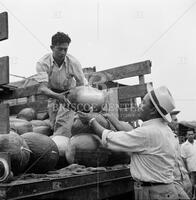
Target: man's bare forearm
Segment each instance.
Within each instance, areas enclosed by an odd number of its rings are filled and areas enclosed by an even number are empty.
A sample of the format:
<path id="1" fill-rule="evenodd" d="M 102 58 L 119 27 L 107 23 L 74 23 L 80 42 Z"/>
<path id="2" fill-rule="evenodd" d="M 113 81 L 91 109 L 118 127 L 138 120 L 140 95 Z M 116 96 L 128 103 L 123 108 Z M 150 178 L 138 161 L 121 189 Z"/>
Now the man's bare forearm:
<path id="1" fill-rule="evenodd" d="M 42 92 L 40 93 L 47 96 L 48 97 L 56 99 L 61 101 L 62 99 L 62 95 L 58 93 L 53 92 L 52 90 L 48 88 L 45 84 L 43 84 L 39 87 L 39 91 Z"/>

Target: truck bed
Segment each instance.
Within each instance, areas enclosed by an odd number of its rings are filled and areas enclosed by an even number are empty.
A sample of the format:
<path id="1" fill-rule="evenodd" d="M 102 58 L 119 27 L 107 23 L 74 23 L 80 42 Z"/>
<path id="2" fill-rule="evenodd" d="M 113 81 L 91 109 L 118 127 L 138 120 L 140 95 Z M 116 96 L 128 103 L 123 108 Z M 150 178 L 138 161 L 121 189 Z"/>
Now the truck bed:
<path id="1" fill-rule="evenodd" d="M 133 180 L 131 176 L 130 171 L 128 166 L 116 166 L 112 167 L 103 168 L 96 170 L 96 168 L 91 168 L 91 170 L 78 170 L 72 173 L 68 173 L 62 170 L 58 170 L 47 174 L 26 174 L 23 176 L 17 177 L 9 183 L 4 184 L 0 184 L 0 199 L 9 199 L 13 200 L 24 199 L 53 199 L 76 200 L 86 200 L 109 199 L 134 199 L 133 188 Z"/>

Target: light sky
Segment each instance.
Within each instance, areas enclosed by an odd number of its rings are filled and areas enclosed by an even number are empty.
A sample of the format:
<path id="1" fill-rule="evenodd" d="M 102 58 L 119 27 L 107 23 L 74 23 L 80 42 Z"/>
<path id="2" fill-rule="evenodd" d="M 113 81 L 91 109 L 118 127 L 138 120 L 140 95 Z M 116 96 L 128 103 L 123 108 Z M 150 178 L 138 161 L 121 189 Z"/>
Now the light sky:
<path id="1" fill-rule="evenodd" d="M 170 90 L 174 97 L 177 109 L 182 111 L 178 116 L 179 120 L 196 120 L 196 92 L 195 87 L 196 67 L 196 27 L 195 23 L 196 15 L 196 0 L 41 0 L 0 0 L 0 12 L 7 11 L 9 16 L 9 39 L 0 43 L 0 56 L 10 56 L 10 74 L 13 74 L 27 77 L 35 74 L 35 64 L 38 59 L 50 51 L 50 47 L 51 36 L 58 31 L 66 32 L 71 37 L 72 41 L 70 45 L 69 52 L 79 60 L 83 67 L 91 67 L 96 66 L 97 71 L 111 68 L 146 60 L 151 60 L 152 64 L 152 74 L 146 76 L 146 81 L 152 81 L 155 88 L 165 84 Z M 128 84 L 133 82 L 133 77 L 120 82 Z M 20 80 L 10 76 L 11 81 Z"/>

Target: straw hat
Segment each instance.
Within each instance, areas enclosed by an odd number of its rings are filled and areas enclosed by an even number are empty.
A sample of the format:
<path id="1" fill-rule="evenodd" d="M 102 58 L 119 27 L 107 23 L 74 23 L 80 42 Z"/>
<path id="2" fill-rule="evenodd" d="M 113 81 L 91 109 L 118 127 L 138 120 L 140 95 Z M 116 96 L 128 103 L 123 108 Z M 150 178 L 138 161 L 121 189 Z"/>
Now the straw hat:
<path id="1" fill-rule="evenodd" d="M 172 122 L 170 114 L 173 110 L 175 107 L 174 99 L 173 98 L 170 92 L 167 87 L 163 86 L 160 87 L 156 89 L 152 89 L 154 88 L 150 85 L 152 84 L 147 84 L 147 90 L 151 100 L 156 109 L 162 117 L 162 118 L 168 122 Z"/>

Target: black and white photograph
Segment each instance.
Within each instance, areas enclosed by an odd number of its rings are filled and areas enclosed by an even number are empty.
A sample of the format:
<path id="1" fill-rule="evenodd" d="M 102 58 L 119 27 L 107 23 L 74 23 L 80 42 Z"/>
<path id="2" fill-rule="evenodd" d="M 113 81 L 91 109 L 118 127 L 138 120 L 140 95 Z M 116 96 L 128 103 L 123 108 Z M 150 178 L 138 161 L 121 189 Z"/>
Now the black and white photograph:
<path id="1" fill-rule="evenodd" d="M 66 200 L 180 200 L 196 200 L 196 93 L 195 89 L 196 71 L 196 28 L 195 24 L 196 14 L 196 0 L 39 0 L 0 0 L 0 200 L 45 200 L 49 199 Z"/>

